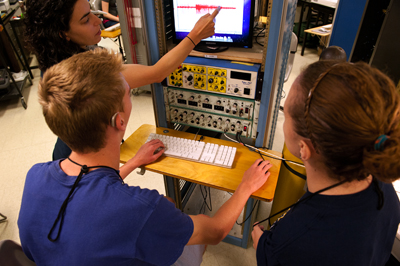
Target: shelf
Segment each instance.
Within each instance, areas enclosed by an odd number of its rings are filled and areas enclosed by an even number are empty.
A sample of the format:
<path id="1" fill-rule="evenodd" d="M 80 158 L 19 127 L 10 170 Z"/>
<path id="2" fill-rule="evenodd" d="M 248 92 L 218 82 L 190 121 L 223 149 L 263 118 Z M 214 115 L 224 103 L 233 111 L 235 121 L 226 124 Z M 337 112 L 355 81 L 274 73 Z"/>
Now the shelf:
<path id="1" fill-rule="evenodd" d="M 23 80 L 15 82 L 16 86 L 17 84 L 18 89 L 16 88 L 12 82 L 13 81 L 10 82 L 9 89 L 8 93 L 5 94 L 0 96 L 0 101 L 3 101 L 11 99 L 18 97 L 21 97 L 21 102 L 24 108 L 26 109 L 27 107 L 22 92 L 25 86 L 27 79 L 29 79 L 29 75 L 27 75 Z M 33 83 L 30 80 L 31 84 Z"/>
<path id="2" fill-rule="evenodd" d="M 230 47 L 225 51 L 217 53 L 208 53 L 200 52 L 193 50 L 189 55 L 191 56 L 211 58 L 217 59 L 221 59 L 233 61 L 237 61 L 249 63 L 255 63 L 262 64 L 263 51 L 263 47 L 258 44 L 255 41 L 252 48 L 244 48 Z M 173 49 L 176 45 L 171 42 L 167 43 L 168 50 Z"/>

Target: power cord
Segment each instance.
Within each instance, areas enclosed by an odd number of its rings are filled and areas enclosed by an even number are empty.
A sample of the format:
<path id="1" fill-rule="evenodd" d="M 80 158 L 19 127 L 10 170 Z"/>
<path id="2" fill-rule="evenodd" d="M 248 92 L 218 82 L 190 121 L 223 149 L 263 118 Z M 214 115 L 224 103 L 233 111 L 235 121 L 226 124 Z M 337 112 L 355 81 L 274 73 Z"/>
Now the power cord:
<path id="1" fill-rule="evenodd" d="M 203 203 L 200 209 L 200 213 L 205 213 L 205 209 L 207 206 L 207 208 L 210 212 L 212 211 L 212 207 L 211 194 L 210 187 L 204 187 L 204 194 L 203 191 L 203 186 L 200 185 L 199 187 L 203 198 Z M 207 202 L 207 197 L 209 194 L 209 206 Z M 208 188 L 208 193 L 207 191 Z"/>
<path id="2" fill-rule="evenodd" d="M 247 147 L 252 151 L 259 152 L 257 153 L 261 153 L 265 156 L 274 159 L 285 161 L 302 167 L 306 167 L 304 165 L 290 160 L 284 159 L 286 158 L 279 157 L 271 153 L 261 150 L 258 148 L 244 143 L 233 139 L 228 136 L 224 133 L 224 136 L 228 139 L 234 142 L 239 143 Z M 238 138 L 240 138 L 239 136 Z M 265 148 L 264 146 L 263 148 Z"/>

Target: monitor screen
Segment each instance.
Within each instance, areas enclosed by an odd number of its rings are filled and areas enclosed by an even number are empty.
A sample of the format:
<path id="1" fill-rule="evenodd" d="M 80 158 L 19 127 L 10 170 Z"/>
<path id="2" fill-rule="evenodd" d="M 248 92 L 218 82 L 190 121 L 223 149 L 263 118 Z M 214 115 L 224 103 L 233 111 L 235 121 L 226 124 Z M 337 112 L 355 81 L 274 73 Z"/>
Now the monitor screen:
<path id="1" fill-rule="evenodd" d="M 174 43 L 178 43 L 186 37 L 200 17 L 208 13 L 212 13 L 219 5 L 222 8 L 216 18 L 215 30 L 215 34 L 211 37 L 202 40 L 198 46 L 229 46 L 249 48 L 252 48 L 254 12 L 254 0 L 201 0 L 173 0 L 173 15 L 174 31 L 173 35 L 174 39 Z"/>

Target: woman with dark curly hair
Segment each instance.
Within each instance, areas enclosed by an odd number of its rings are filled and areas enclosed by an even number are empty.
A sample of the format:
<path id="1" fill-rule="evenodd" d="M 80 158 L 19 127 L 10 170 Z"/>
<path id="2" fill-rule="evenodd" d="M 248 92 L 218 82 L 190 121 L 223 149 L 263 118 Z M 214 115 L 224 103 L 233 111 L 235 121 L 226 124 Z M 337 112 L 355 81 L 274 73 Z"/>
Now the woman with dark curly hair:
<path id="1" fill-rule="evenodd" d="M 385 265 L 390 255 L 400 220 L 400 206 L 398 198 L 391 182 L 400 178 L 400 97 L 392 80 L 378 70 L 364 63 L 354 64 L 329 60 L 316 62 L 305 69 L 295 81 L 286 100 L 284 109 L 285 120 L 283 128 L 288 151 L 303 160 L 307 173 L 307 192 L 289 211 L 273 224 L 269 230 L 264 231 L 262 226 L 255 224 L 252 235 L 259 265 Z"/>
<path id="2" fill-rule="evenodd" d="M 101 20 L 95 15 L 91 13 L 90 6 L 87 0 L 65 0 L 61 1 L 51 0 L 27 0 L 26 6 L 27 8 L 25 21 L 26 23 L 26 39 L 32 47 L 37 57 L 40 69 L 44 71 L 53 65 L 75 54 L 88 50 L 88 46 L 97 44 L 101 39 L 101 32 L 100 28 Z M 149 66 L 137 64 L 130 64 L 124 65 L 122 73 L 131 88 L 135 88 L 154 83 L 160 82 L 164 79 L 179 66 L 188 55 L 197 43 L 203 39 L 214 35 L 215 25 L 214 20 L 219 11 L 218 7 L 211 15 L 207 14 L 200 18 L 193 29 L 183 41 L 168 53 L 161 58 L 155 65 Z M 53 160 L 67 158 L 71 151 L 60 139 L 58 139 L 53 154 Z"/>

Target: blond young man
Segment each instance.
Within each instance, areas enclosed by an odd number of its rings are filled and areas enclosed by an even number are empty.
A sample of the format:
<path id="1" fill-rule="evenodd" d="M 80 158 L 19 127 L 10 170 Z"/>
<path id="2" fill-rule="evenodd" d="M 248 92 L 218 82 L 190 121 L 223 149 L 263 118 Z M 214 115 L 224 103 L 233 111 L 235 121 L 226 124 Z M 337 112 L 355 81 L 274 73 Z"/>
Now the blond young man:
<path id="1" fill-rule="evenodd" d="M 184 248 L 199 244 L 217 244 L 228 234 L 250 195 L 264 184 L 269 175 L 268 170 L 272 165 L 267 161 L 257 160 L 246 172 L 241 183 L 234 194 L 217 212 L 213 218 L 204 215 L 190 216 L 183 213 L 157 191 L 145 189 L 124 184 L 118 172 L 120 147 L 131 112 L 130 89 L 121 73 L 122 65 L 120 56 L 112 54 L 105 50 L 96 50 L 75 55 L 47 70 L 39 87 L 39 96 L 45 118 L 51 130 L 65 142 L 73 151 L 68 159 L 34 165 L 27 175 L 18 223 L 22 247 L 27 256 L 39 265 L 172 265 L 180 257 Z M 155 150 L 163 146 L 162 142 L 154 140 L 142 146 L 135 157 L 128 162 L 132 169 L 156 160 L 163 152 L 154 154 Z"/>

